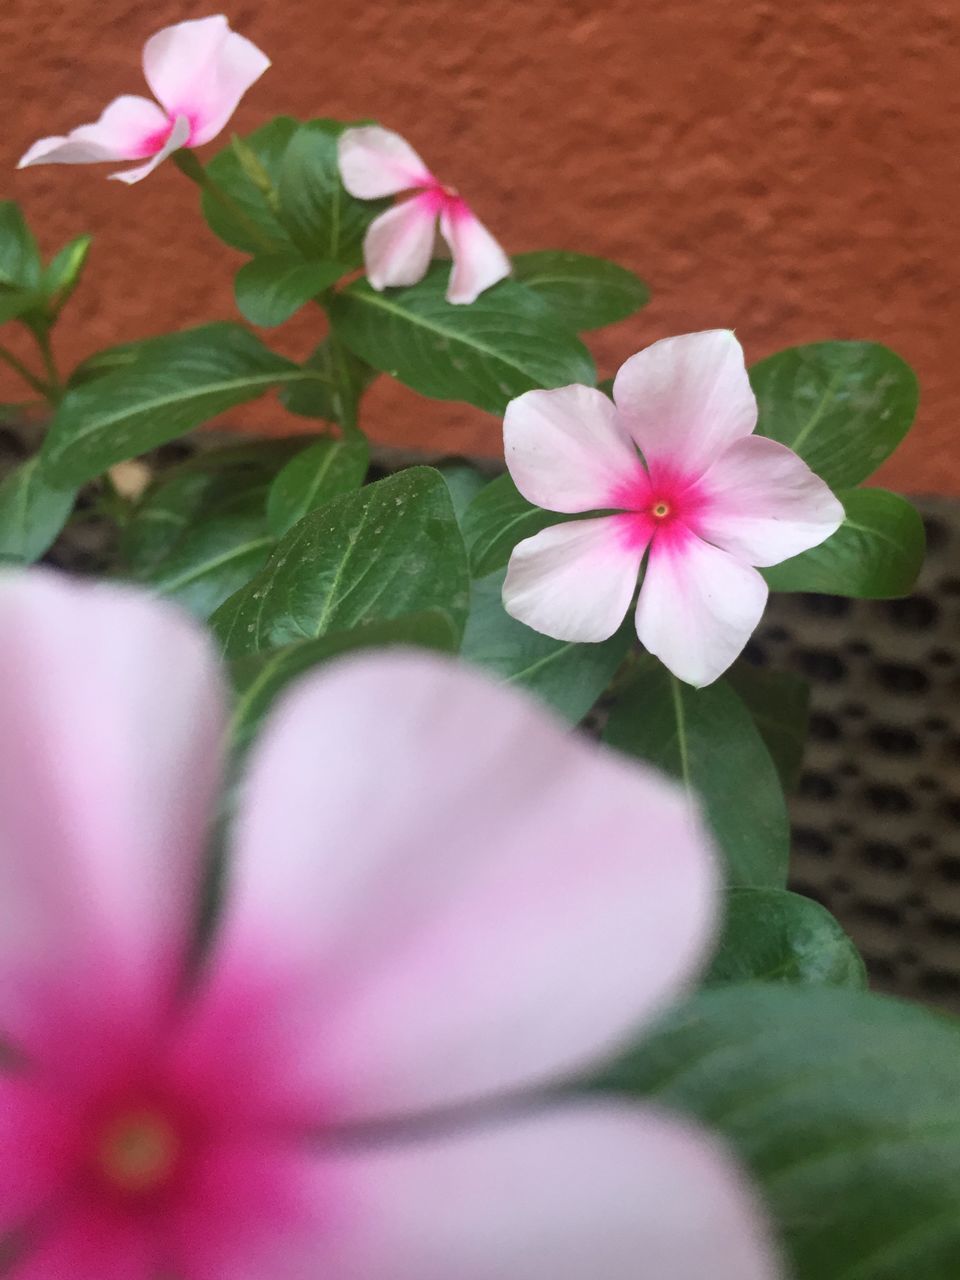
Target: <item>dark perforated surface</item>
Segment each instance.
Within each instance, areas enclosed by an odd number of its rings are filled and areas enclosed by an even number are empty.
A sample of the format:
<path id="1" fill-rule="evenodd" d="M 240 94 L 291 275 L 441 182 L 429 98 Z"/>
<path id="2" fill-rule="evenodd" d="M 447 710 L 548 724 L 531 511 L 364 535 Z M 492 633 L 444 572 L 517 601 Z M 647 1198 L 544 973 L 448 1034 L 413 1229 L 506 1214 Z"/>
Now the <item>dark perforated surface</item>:
<path id="1" fill-rule="evenodd" d="M 870 602 L 811 596 L 775 596 L 750 652 L 758 659 L 805 676 L 812 683 L 812 720 L 803 778 L 793 803 L 793 887 L 822 901 L 840 918 L 864 953 L 875 987 L 960 1010 L 960 547 L 960 503 L 928 498 L 918 502 L 928 526 L 929 554 L 916 594 L 905 601 Z"/>

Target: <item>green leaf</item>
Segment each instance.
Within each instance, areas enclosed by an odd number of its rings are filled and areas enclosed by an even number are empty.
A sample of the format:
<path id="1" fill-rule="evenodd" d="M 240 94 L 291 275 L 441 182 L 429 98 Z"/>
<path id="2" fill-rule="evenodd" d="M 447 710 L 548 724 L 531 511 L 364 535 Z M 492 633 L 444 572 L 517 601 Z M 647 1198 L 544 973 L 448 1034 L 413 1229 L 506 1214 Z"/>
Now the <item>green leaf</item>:
<path id="1" fill-rule="evenodd" d="M 501 597 L 504 571 L 473 583 L 471 607 L 460 652 L 464 658 L 497 676 L 504 682 L 526 689 L 575 724 L 589 712 L 609 684 L 636 639 L 630 618 L 610 640 L 596 644 L 578 644 L 554 640 L 535 631 L 512 618 L 503 608 Z"/>
<path id="2" fill-rule="evenodd" d="M 328 261 L 333 260 L 353 267 L 363 264 L 363 236 L 373 219 L 391 204 L 390 200 L 358 200 L 345 190 L 340 177 L 338 157 L 338 138 L 346 126 L 333 120 L 314 120 L 299 128 L 286 150 L 279 174 L 280 215 L 293 241 L 307 257 Z"/>
<path id="3" fill-rule="evenodd" d="M 528 502 L 518 491 L 510 475 L 505 473 L 488 484 L 472 501 L 463 518 L 464 538 L 468 548 L 473 577 L 483 577 L 506 565 L 516 544 L 549 526 L 569 520 L 570 516 L 544 510 Z"/>
<path id="4" fill-rule="evenodd" d="M 0 284 L 36 292 L 40 284 L 42 272 L 42 262 L 35 239 L 27 224 L 17 203 L 11 200 L 0 201 Z"/>
<path id="5" fill-rule="evenodd" d="M 92 236 L 84 235 L 73 240 L 60 250 L 44 271 L 42 281 L 42 291 L 46 296 L 54 313 L 58 312 L 65 304 L 78 284 L 87 260 L 92 242 Z"/>
<path id="6" fill-rule="evenodd" d="M 26 564 L 34 562 L 46 552 L 70 517 L 76 496 L 75 490 L 62 490 L 51 487 L 40 475 L 39 456 L 34 456 L 11 472 L 0 483 L 0 555 L 3 559 Z"/>
<path id="7" fill-rule="evenodd" d="M 303 371 L 319 375 L 284 388 L 280 398 L 288 410 L 299 415 L 337 423 L 349 429 L 356 425 L 359 404 L 362 394 L 378 373 L 331 336 L 324 340 L 304 363 Z"/>
<path id="8" fill-rule="evenodd" d="M 711 986 L 750 981 L 818 986 L 866 988 L 866 974 L 862 957 L 834 917 L 819 903 L 790 891 L 768 888 L 733 889 L 727 896 L 725 919 L 721 936 L 706 981 Z"/>
<path id="9" fill-rule="evenodd" d="M 774 763 L 744 704 L 722 679 L 698 691 L 677 680 L 656 659 L 644 658 L 638 665 L 636 676 L 616 701 L 603 737 L 609 744 L 676 777 L 700 803 L 726 862 L 729 886 L 784 887 L 789 850 L 789 827 L 784 796 Z"/>
<path id="10" fill-rule="evenodd" d="M 57 410 L 43 449 L 44 469 L 48 481 L 64 485 L 81 485 L 117 462 L 136 455 L 183 434 L 226 409 L 256 398 L 278 383 L 304 377 L 296 365 L 272 352 L 238 324 L 218 323 L 152 340 L 130 366 L 71 389 Z"/>
<path id="11" fill-rule="evenodd" d="M 244 168 L 240 155 L 232 145 L 228 145 L 208 163 L 207 172 L 210 178 L 259 230 L 261 236 L 273 242 L 278 252 L 293 247 L 289 236 L 273 210 L 267 196 Z M 245 137 L 242 143 L 256 158 L 263 171 L 276 187 L 284 153 L 299 125 L 294 118 L 281 116 L 274 119 Z M 262 253 L 265 247 L 260 238 L 252 235 L 248 226 L 225 205 L 205 190 L 202 197 L 202 213 L 214 234 L 230 245 L 252 254 Z"/>
<path id="12" fill-rule="evenodd" d="M 810 686 L 804 679 L 793 674 L 758 668 L 742 659 L 727 671 L 725 678 L 748 708 L 778 771 L 784 790 L 789 794 L 799 782 L 809 722 Z"/>
<path id="13" fill-rule="evenodd" d="M 270 531 L 279 538 L 308 513 L 323 506 L 333 498 L 360 488 L 369 466 L 369 450 L 364 437 L 352 437 L 346 440 L 321 440 L 300 452 L 279 472 L 271 486 L 267 502 L 267 519 Z"/>
<path id="14" fill-rule="evenodd" d="M 513 273 L 515 279 L 538 294 L 575 331 L 595 329 L 622 320 L 645 306 L 651 297 L 648 286 L 633 273 L 613 262 L 600 258 L 562 251 L 539 251 L 513 257 Z"/>
<path id="15" fill-rule="evenodd" d="M 167 555 L 202 509 L 204 499 L 215 481 L 212 475 L 199 471 L 186 471 L 172 475 L 146 492 L 121 532 L 120 551 L 124 565 L 132 573 L 145 575 Z"/>
<path id="16" fill-rule="evenodd" d="M 10 321 L 26 315 L 42 307 L 42 298 L 36 290 L 12 287 L 0 282 L 0 324 L 4 324 Z"/>
<path id="17" fill-rule="evenodd" d="M 490 477 L 467 462 L 450 462 L 441 464 L 437 468 L 443 476 L 449 490 L 457 518 L 462 530 L 466 512 L 474 499 L 491 482 Z"/>
<path id="18" fill-rule="evenodd" d="M 787 1273 L 797 1280 L 954 1280 L 960 1255 L 960 1210 L 956 1199 L 960 1175 L 960 1024 L 954 1019 L 863 991 L 750 985 L 707 991 L 679 1009 L 606 1075 L 600 1087 L 654 1098 L 658 1107 L 689 1113 L 730 1140 L 752 1173 L 789 1253 Z"/>
<path id="19" fill-rule="evenodd" d="M 368 621 L 389 619 L 431 608 L 445 609 L 460 630 L 467 614 L 469 583 L 465 552 L 445 482 L 435 470 L 418 466 L 336 499 L 302 519 L 281 541 L 261 573 L 222 606 L 213 619 L 213 629 L 223 643 L 228 659 L 355 627 Z"/>
<path id="20" fill-rule="evenodd" d="M 276 699 L 292 681 L 318 665 L 343 654 L 363 649 L 377 649 L 400 645 L 432 649 L 444 652 L 456 652 L 459 631 L 448 615 L 438 608 L 383 621 L 372 621 L 350 630 L 335 631 L 314 640 L 307 640 L 241 658 L 231 664 L 230 673 L 237 695 L 231 726 L 231 736 L 236 750 L 241 753 L 247 749 Z"/>
<path id="21" fill-rule="evenodd" d="M 921 568 L 925 552 L 925 532 L 919 512 L 898 495 L 879 489 L 840 490 L 836 495 L 844 506 L 846 514 L 843 526 L 823 544 L 762 572 L 772 590 L 788 592 L 811 592 L 874 599 L 902 596 L 911 593 Z"/>
<path id="22" fill-rule="evenodd" d="M 263 514 L 262 494 L 251 502 L 251 494 L 245 500 L 235 499 L 233 511 L 210 515 L 190 523 L 167 555 L 149 571 L 138 575 L 138 581 L 173 600 L 200 618 L 207 618 L 224 602 L 248 582 L 262 567 L 275 543 L 266 526 Z"/>
<path id="23" fill-rule="evenodd" d="M 339 263 L 308 261 L 291 252 L 281 254 L 258 257 L 241 267 L 235 278 L 235 296 L 238 309 L 248 322 L 261 327 L 274 327 L 282 324 L 313 298 L 343 275 L 346 269 Z"/>
<path id="24" fill-rule="evenodd" d="M 445 300 L 450 264 L 436 264 L 419 284 L 407 289 L 377 292 L 363 279 L 337 295 L 331 305 L 331 318 L 336 335 L 363 360 L 428 397 L 463 401 L 499 415 L 511 398 L 535 387 L 549 388 L 575 382 L 593 385 L 595 372 L 589 352 L 546 303 L 515 281 L 505 280 L 485 292 L 471 305 L 452 305 Z"/>
<path id="25" fill-rule="evenodd" d="M 780 441 L 795 451 L 833 488 L 856 485 L 871 475 L 904 438 L 915 416 L 919 393 L 917 379 L 910 366 L 888 348 L 872 342 L 824 342 L 786 349 L 751 367 L 750 377 L 760 408 L 758 433 Z"/>

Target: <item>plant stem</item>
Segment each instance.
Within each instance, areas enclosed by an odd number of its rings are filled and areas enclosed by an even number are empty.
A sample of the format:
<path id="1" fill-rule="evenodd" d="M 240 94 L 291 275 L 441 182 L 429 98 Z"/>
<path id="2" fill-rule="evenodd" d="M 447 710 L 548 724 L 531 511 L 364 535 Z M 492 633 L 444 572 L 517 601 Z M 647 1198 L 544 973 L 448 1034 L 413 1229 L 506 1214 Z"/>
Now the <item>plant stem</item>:
<path id="1" fill-rule="evenodd" d="M 188 148 L 181 148 L 173 153 L 171 159 L 178 169 L 189 179 L 219 203 L 243 228 L 253 241 L 265 252 L 272 253 L 277 251 L 277 244 L 246 213 L 233 198 L 226 193 L 210 176 L 193 151 Z"/>
<path id="2" fill-rule="evenodd" d="M 45 327 L 39 327 L 32 330 L 43 360 L 48 380 L 48 400 L 57 405 L 63 397 L 63 385 L 53 354 L 50 339 L 49 329 Z"/>
<path id="3" fill-rule="evenodd" d="M 43 381 L 30 371 L 28 367 L 17 357 L 4 347 L 0 346 L 0 359 L 16 372 L 30 387 L 47 400 L 51 399 L 51 390 Z"/>

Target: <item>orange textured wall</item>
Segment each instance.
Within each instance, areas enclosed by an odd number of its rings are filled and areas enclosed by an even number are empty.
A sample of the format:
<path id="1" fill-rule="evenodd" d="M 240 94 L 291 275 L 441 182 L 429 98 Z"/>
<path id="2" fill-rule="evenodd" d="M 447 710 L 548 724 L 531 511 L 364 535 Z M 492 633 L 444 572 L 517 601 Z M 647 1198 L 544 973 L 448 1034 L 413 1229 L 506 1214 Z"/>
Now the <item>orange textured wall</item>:
<path id="1" fill-rule="evenodd" d="M 604 335 L 594 346 L 603 372 L 655 337 L 715 325 L 735 326 L 752 360 L 790 344 L 825 338 L 871 338 L 889 343 L 916 366 L 923 386 L 920 427 L 881 478 L 906 490 L 960 493 L 960 289 L 960 4 L 954 0 L 591 0 L 274 0 L 260 5 L 243 0 L 230 9 L 231 22 L 270 53 L 275 66 L 250 94 L 234 123 L 243 132 L 275 113 L 377 118 L 408 136 L 438 173 L 460 186 L 511 251 L 558 246 L 612 256 L 640 272 L 653 285 L 655 300 L 645 312 Z M 74 302 L 59 352 L 66 361 L 118 340 L 232 315 L 231 268 L 240 260 L 207 233 L 185 180 L 169 165 L 132 190 L 103 180 L 102 171 L 58 168 L 13 172 L 18 154 L 37 137 L 92 119 L 111 95 L 142 91 L 138 55 L 144 39 L 162 24 L 213 11 L 189 0 L 140 4 L 114 0 L 8 0 L 0 15 L 0 193 L 22 200 L 48 251 L 82 230 L 96 234 L 90 281 Z M 377 440 L 491 454 L 499 449 L 498 422 L 472 410 L 426 402 L 383 381 L 369 398 L 364 425 Z M 245 424 L 262 430 L 302 426 L 266 400 L 238 414 Z M 299 318 L 277 339 L 287 351 L 306 354 L 316 334 Z"/>

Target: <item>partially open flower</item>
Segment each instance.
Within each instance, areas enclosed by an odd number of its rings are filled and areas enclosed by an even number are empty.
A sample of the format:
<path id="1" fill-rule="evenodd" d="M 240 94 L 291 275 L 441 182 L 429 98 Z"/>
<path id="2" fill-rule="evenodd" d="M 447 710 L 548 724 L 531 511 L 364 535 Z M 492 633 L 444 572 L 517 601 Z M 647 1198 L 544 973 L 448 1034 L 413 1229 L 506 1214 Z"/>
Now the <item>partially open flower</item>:
<path id="1" fill-rule="evenodd" d="M 141 96 L 123 95 L 108 105 L 97 122 L 77 127 L 67 135 L 47 137 L 33 144 L 19 162 L 18 168 L 44 163 L 81 164 L 146 159 L 146 163 L 108 176 L 127 183 L 139 182 L 174 151 L 183 146 L 200 146 L 218 135 L 230 119 L 243 95 L 270 65 L 269 59 L 249 40 L 231 31 L 226 17 L 219 15 L 207 18 L 185 21 L 161 30 L 147 41 L 143 51 L 143 71 L 157 102 Z"/>
<path id="2" fill-rule="evenodd" d="M 756 566 L 771 566 L 822 543 L 840 527 L 845 511 L 828 487 L 789 447 L 754 434 L 758 413 L 739 342 L 728 329 L 664 339 L 629 359 L 616 375 L 612 401 L 599 390 L 578 385 L 526 393 L 508 404 L 504 423 L 505 461 L 518 490 L 535 505 L 558 513 L 608 512 L 596 518 L 555 525 L 518 544 L 512 555 L 502 597 L 508 613 L 539 632 L 569 641 L 601 641 L 615 633 L 631 604 L 645 556 L 646 567 L 635 611 L 639 640 L 679 678 L 698 687 L 714 681 L 738 656 L 761 618 L 769 591 Z"/>
<path id="3" fill-rule="evenodd" d="M 0 581 L 0 1238 L 9 1280 L 525 1280 L 632 1280 L 641 1272 L 675 1280 L 772 1280 L 776 1270 L 762 1218 L 729 1158 L 691 1124 L 627 1102 L 551 1098 L 543 1087 L 609 1052 L 693 978 L 710 940 L 716 892 L 711 851 L 681 796 L 668 782 L 577 740 L 525 700 L 444 659 L 407 653 L 348 662 L 303 681 L 271 722 L 247 771 L 212 925 L 208 909 L 217 880 L 203 850 L 216 805 L 226 703 L 207 638 L 178 614 L 132 591 L 73 585 L 37 573 Z"/>
<path id="4" fill-rule="evenodd" d="M 338 142 L 341 177 L 348 192 L 359 199 L 372 199 L 408 192 L 412 194 L 376 218 L 368 229 L 364 244 L 365 269 L 370 283 L 374 289 L 415 284 L 425 276 L 433 256 L 437 224 L 454 261 L 446 296 L 449 303 L 470 304 L 485 290 L 509 274 L 511 267 L 507 255 L 456 190 L 440 183 L 409 144 L 397 134 L 375 126 L 346 129 Z"/>

